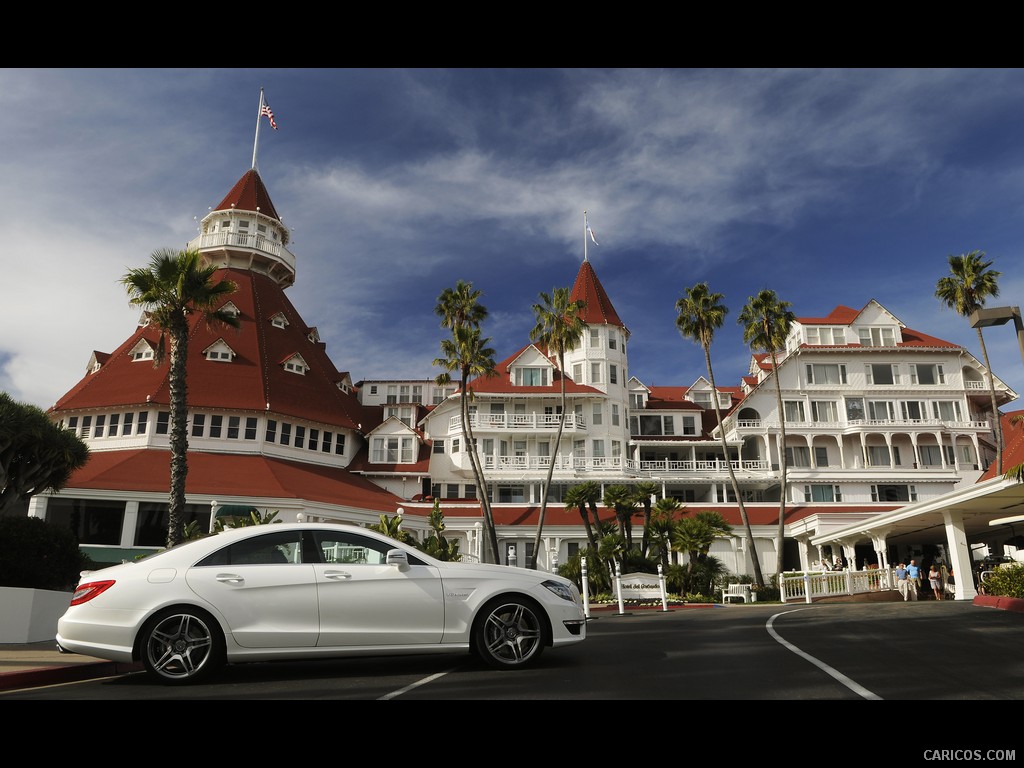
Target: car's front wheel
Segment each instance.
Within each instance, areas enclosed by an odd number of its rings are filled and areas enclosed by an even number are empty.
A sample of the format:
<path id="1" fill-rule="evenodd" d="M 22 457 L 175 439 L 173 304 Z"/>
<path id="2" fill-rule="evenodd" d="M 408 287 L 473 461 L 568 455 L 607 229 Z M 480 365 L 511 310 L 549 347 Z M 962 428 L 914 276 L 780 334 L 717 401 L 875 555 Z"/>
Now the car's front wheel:
<path id="1" fill-rule="evenodd" d="M 162 682 L 168 684 L 181 684 L 198 682 L 207 678 L 223 666 L 225 655 L 225 643 L 219 628 L 211 617 L 204 612 L 190 608 L 175 608 L 162 612 L 154 617 L 144 628 L 141 640 L 141 654 L 145 669 Z"/>
<path id="2" fill-rule="evenodd" d="M 534 603 L 520 598 L 503 598 L 488 603 L 482 610 L 473 630 L 472 649 L 481 660 L 492 668 L 505 669 L 529 665 L 539 658 L 545 646 L 545 624 Z"/>

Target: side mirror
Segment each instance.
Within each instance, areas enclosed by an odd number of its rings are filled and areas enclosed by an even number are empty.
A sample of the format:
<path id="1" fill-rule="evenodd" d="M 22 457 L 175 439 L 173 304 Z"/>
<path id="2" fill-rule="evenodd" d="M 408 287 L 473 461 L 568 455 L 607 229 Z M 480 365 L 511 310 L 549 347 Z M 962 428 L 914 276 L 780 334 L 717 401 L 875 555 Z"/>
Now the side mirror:
<path id="1" fill-rule="evenodd" d="M 390 565 L 394 565 L 401 568 L 409 567 L 408 555 L 404 550 L 398 549 L 392 549 L 387 552 L 386 559 L 386 564 Z"/>

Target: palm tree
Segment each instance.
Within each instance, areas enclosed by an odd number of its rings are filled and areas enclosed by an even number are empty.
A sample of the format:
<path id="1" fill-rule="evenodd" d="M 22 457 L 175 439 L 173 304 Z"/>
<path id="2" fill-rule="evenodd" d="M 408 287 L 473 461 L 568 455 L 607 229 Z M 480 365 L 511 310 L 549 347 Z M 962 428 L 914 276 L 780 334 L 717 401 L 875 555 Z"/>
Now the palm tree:
<path id="1" fill-rule="evenodd" d="M 471 465 L 479 493 L 484 517 L 485 535 L 483 561 L 498 563 L 498 547 L 495 526 L 486 481 L 478 454 L 470 418 L 469 403 L 473 396 L 469 386 L 470 378 L 491 375 L 495 370 L 494 350 L 487 346 L 491 339 L 482 337 L 479 324 L 487 315 L 487 310 L 479 303 L 480 291 L 473 289 L 472 284 L 459 280 L 453 289 L 445 289 L 439 296 L 435 311 L 442 319 L 441 326 L 451 330 L 452 338 L 440 341 L 443 357 L 435 359 L 433 364 L 445 370 L 434 379 L 441 386 L 452 383 L 451 372 L 458 371 L 461 378 L 460 406 L 463 440 L 466 449 L 469 453 Z"/>
<path id="2" fill-rule="evenodd" d="M 587 481 L 577 486 L 579 492 L 585 499 L 591 514 L 595 536 L 600 537 L 603 533 L 603 525 L 599 513 L 598 505 L 602 498 L 602 492 L 600 484 L 594 481 Z"/>
<path id="3" fill-rule="evenodd" d="M 641 551 L 642 555 L 646 558 L 649 545 L 649 530 L 653 503 L 652 498 L 658 495 L 661 491 L 661 485 L 655 482 L 649 481 L 643 481 L 634 485 L 633 489 L 637 498 L 637 502 L 643 506 L 644 512 L 644 518 Z"/>
<path id="4" fill-rule="evenodd" d="M 676 512 L 682 508 L 682 504 L 677 499 L 670 497 L 658 498 L 653 507 L 650 524 L 650 537 L 649 544 L 652 550 L 656 550 L 665 569 L 669 567 L 669 553 L 671 549 L 671 543 L 670 538 Z"/>
<path id="5" fill-rule="evenodd" d="M 541 541 L 553 471 L 557 459 L 566 415 L 565 372 L 565 354 L 577 346 L 587 326 L 581 316 L 586 303 L 581 300 L 572 300 L 569 288 L 554 288 L 551 295 L 544 292 L 539 293 L 540 302 L 533 305 L 536 323 L 530 334 L 531 340 L 544 346 L 548 355 L 554 353 L 558 365 L 560 385 L 560 414 L 553 455 L 549 457 L 549 465 L 546 479 L 541 491 L 541 506 L 534 543 L 534 552 L 540 552 Z"/>
<path id="6" fill-rule="evenodd" d="M 783 571 L 785 512 L 788 490 L 787 480 L 786 431 L 786 420 L 778 366 L 778 351 L 785 349 L 787 339 L 796 317 L 790 309 L 791 304 L 778 298 L 773 290 L 763 289 L 757 295 L 750 298 L 737 319 L 743 327 L 743 338 L 753 351 L 759 350 L 768 353 L 772 362 L 772 376 L 774 380 L 780 424 L 780 456 L 781 484 L 777 539 L 778 543 L 776 572 L 780 584 Z"/>
<path id="7" fill-rule="evenodd" d="M 627 550 L 632 549 L 633 545 L 632 536 L 632 523 L 631 518 L 635 508 L 637 500 L 635 492 L 629 486 L 618 484 L 606 486 L 604 494 L 604 505 L 614 508 L 620 535 L 625 540 Z"/>
<path id="8" fill-rule="evenodd" d="M 189 317 L 194 314 L 202 315 L 206 322 L 238 327 L 240 322 L 234 315 L 220 309 L 224 298 L 238 289 L 235 282 L 225 279 L 215 282 L 213 278 L 219 268 L 205 264 L 199 251 L 162 249 L 153 253 L 148 266 L 129 270 L 120 280 L 127 292 L 130 304 L 143 308 L 148 314 L 149 324 L 160 330 L 159 342 L 154 354 L 154 365 L 160 365 L 165 357 L 168 338 L 170 347 L 168 376 L 170 416 L 170 486 L 167 546 L 171 547 L 182 542 L 188 446 L 187 432 L 188 412 L 187 383 L 187 361 L 189 337 Z"/>
<path id="9" fill-rule="evenodd" d="M 996 297 L 999 293 L 998 279 L 1002 272 L 989 269 L 993 262 L 985 260 L 984 252 L 976 250 L 958 256 L 950 255 L 948 259 L 951 274 L 940 278 L 936 286 L 935 296 L 965 319 L 984 306 L 987 299 Z M 997 474 L 1003 474 L 1003 442 L 1002 427 L 997 406 L 994 379 L 981 327 L 977 327 L 977 332 L 984 362 L 989 380 L 991 413 L 995 424 Z"/>
<path id="10" fill-rule="evenodd" d="M 675 551 L 687 552 L 688 556 L 686 581 L 687 591 L 692 588 L 693 574 L 696 567 L 708 559 L 708 554 L 716 537 L 732 535 L 732 528 L 717 511 L 699 511 L 692 517 L 683 518 L 676 523 L 671 535 L 672 546 Z"/>
<path id="11" fill-rule="evenodd" d="M 721 302 L 723 294 L 710 292 L 707 282 L 703 282 L 686 289 L 686 295 L 677 300 L 676 307 L 678 314 L 676 321 L 677 327 L 682 335 L 698 344 L 703 350 L 712 392 L 712 398 L 719 428 L 720 438 L 726 461 L 726 465 L 745 531 L 747 547 L 752 559 L 756 582 L 759 588 L 764 587 L 759 558 L 754 545 L 752 531 L 730 457 L 710 355 L 710 349 L 715 331 L 722 326 L 728 310 Z"/>
<path id="12" fill-rule="evenodd" d="M 588 511 L 589 495 L 588 491 L 582 483 L 571 487 L 567 490 L 563 500 L 566 507 L 574 507 L 578 509 L 580 516 L 585 527 L 588 541 L 590 548 L 595 552 L 598 550 L 597 541 L 593 527 L 591 523 Z"/>

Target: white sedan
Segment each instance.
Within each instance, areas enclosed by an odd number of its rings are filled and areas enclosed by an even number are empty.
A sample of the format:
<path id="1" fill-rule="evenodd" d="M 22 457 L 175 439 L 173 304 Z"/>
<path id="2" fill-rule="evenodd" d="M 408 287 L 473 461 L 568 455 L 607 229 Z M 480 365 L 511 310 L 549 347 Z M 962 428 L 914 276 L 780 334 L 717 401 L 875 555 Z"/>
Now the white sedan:
<path id="1" fill-rule="evenodd" d="M 57 643 L 63 650 L 121 662 L 142 662 L 148 672 L 164 683 L 188 683 L 206 679 L 226 663 L 373 655 L 468 652 L 497 670 L 522 667 L 536 661 L 545 648 L 575 644 L 586 638 L 586 617 L 575 583 L 551 573 L 497 565 L 438 561 L 411 546 L 370 530 L 350 525 L 283 523 L 237 528 L 173 547 L 142 559 L 83 574 L 67 611 L 58 622 Z"/>

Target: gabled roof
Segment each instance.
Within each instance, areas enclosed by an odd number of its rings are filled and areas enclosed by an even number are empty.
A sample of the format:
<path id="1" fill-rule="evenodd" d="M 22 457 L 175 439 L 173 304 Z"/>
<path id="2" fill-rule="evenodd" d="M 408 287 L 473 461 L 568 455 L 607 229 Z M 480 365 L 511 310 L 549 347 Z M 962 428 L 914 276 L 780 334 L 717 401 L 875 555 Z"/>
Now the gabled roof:
<path id="1" fill-rule="evenodd" d="M 524 350 L 534 345 L 525 345 L 509 357 L 495 364 L 495 371 L 492 375 L 478 377 L 470 381 L 469 387 L 474 393 L 513 394 L 560 395 L 563 373 L 555 367 L 552 371 L 552 379 L 550 384 L 545 386 L 525 386 L 512 384 L 507 372 Z M 600 390 L 588 385 L 577 384 L 570 376 L 564 376 L 566 394 L 603 394 Z"/>
<path id="2" fill-rule="evenodd" d="M 1024 410 L 1003 414 L 1001 418 L 1004 445 L 1003 456 L 1003 467 L 1004 473 L 1011 468 L 1024 462 Z M 977 481 L 982 482 L 997 477 L 997 466 L 994 460 Z M 1015 424 L 1011 421 L 1014 416 L 1020 416 L 1022 421 Z"/>
<path id="3" fill-rule="evenodd" d="M 198 314 L 190 316 L 190 336 L 187 366 L 189 408 L 224 409 L 270 412 L 356 430 L 365 415 L 354 394 L 344 392 L 335 385 L 342 375 L 327 355 L 324 346 L 307 339 L 308 328 L 279 285 L 265 274 L 235 269 L 219 269 L 213 280 L 231 279 L 238 289 L 225 299 L 239 308 L 239 329 L 208 325 Z M 151 361 L 132 361 L 130 351 L 144 341 L 155 347 L 160 331 L 150 326 L 141 326 L 112 354 L 104 366 L 93 374 L 85 377 L 56 403 L 53 412 L 147 404 L 169 405 L 168 360 L 155 367 Z M 202 351 L 222 337 L 237 355 L 231 363 L 207 361 Z M 286 371 L 279 363 L 299 352 L 309 368 L 303 377 Z M 290 323 L 282 329 L 263 320 L 280 312 Z"/>
<path id="4" fill-rule="evenodd" d="M 256 169 L 251 169 L 243 175 L 225 197 L 214 209 L 215 211 L 226 210 L 238 210 L 258 212 L 274 219 L 280 220 L 266 188 Z"/>
<path id="5" fill-rule="evenodd" d="M 603 287 L 598 279 L 590 262 L 585 260 L 579 270 L 570 297 L 571 301 L 582 300 L 586 303 L 581 317 L 587 324 L 592 325 L 606 324 L 620 327 L 628 335 L 629 331 L 620 319 Z"/>
<path id="6" fill-rule="evenodd" d="M 835 308 L 826 316 L 821 318 L 803 317 L 798 317 L 797 321 L 803 325 L 850 325 L 855 321 L 861 310 L 856 310 L 846 306 L 840 305 Z"/>
<path id="7" fill-rule="evenodd" d="M 646 409 L 667 409 L 703 411 L 702 407 L 691 400 L 687 400 L 685 396 L 689 389 L 688 387 L 666 386 L 656 386 L 652 385 L 649 389 L 649 395 L 646 405 Z"/>

